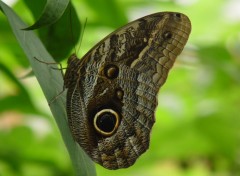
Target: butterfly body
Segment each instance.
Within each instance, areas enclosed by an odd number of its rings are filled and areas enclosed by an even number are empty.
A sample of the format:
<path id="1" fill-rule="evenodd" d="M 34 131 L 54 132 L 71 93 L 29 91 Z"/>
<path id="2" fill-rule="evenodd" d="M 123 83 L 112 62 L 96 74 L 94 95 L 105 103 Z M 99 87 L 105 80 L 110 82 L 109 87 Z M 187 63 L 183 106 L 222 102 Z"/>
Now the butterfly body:
<path id="1" fill-rule="evenodd" d="M 80 60 L 74 54 L 69 58 L 67 70 L 64 79 L 65 86 L 68 90 L 67 95 L 67 106 L 68 122 L 74 138 L 89 156 L 96 162 L 108 169 L 116 169 L 129 167 L 135 162 L 137 158 L 149 148 L 150 133 L 155 120 L 154 114 L 157 104 L 157 93 L 166 80 L 169 70 L 173 65 L 177 55 L 179 55 L 187 41 L 191 28 L 189 19 L 184 14 L 169 12 L 163 12 L 150 15 L 139 19 L 130 23 L 109 35 L 101 41 L 94 47 Z"/>

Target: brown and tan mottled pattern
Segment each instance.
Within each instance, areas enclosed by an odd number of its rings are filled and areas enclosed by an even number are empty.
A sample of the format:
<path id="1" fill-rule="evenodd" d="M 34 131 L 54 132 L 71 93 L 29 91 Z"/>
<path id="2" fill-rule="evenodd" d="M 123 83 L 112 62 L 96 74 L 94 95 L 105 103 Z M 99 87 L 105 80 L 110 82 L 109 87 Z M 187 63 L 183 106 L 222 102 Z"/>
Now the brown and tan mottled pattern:
<path id="1" fill-rule="evenodd" d="M 107 36 L 95 46 L 80 60 L 74 55 L 69 58 L 68 66 L 64 80 L 65 86 L 68 90 L 67 97 L 67 111 L 70 128 L 75 140 L 94 161 L 106 168 L 111 169 L 125 168 L 133 165 L 137 158 L 148 149 L 151 129 L 155 121 L 154 115 L 157 104 L 157 93 L 166 80 L 169 70 L 173 65 L 176 58 L 182 51 L 188 39 L 191 29 L 191 23 L 187 16 L 180 13 L 164 12 L 146 16 L 130 23 Z M 93 121 L 95 114 L 103 109 L 112 109 L 120 115 L 120 123 L 116 131 L 109 136 L 100 135 L 94 128 Z M 118 68 L 117 76 L 110 79 L 104 75 L 104 69 L 110 65 L 114 65 L 114 68 Z M 120 95 L 116 96 L 116 90 L 120 90 Z"/>

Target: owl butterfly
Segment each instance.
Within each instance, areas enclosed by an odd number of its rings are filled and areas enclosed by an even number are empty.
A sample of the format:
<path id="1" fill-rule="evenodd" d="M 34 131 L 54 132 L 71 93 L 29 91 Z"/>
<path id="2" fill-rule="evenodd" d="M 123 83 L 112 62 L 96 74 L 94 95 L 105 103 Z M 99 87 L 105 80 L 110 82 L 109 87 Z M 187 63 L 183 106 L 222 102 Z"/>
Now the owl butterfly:
<path id="1" fill-rule="evenodd" d="M 108 169 L 115 169 L 126 168 L 134 164 L 137 158 L 149 148 L 150 133 L 155 120 L 155 111 L 157 104 L 157 95 L 160 88 L 166 80 L 169 70 L 173 65 L 176 58 L 181 52 L 188 39 L 191 29 L 191 24 L 189 18 L 183 14 L 171 12 L 163 12 L 149 15 L 129 23 L 109 35 L 92 48 L 81 60 L 74 54 L 68 58 L 68 66 L 64 78 L 64 85 L 67 90 L 67 112 L 69 125 L 74 139 L 95 162 Z"/>

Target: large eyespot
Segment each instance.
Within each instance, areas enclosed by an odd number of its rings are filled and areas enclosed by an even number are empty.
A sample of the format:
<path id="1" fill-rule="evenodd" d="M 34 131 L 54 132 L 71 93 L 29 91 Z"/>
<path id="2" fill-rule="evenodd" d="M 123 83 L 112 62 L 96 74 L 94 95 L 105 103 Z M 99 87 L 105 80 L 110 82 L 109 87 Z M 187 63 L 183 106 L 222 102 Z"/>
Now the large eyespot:
<path id="1" fill-rule="evenodd" d="M 107 78 L 112 79 L 116 78 L 117 77 L 119 72 L 119 68 L 115 65 L 109 64 L 111 65 L 106 65 L 104 69 L 104 74 Z"/>
<path id="2" fill-rule="evenodd" d="M 111 136 L 117 129 L 119 125 L 120 117 L 118 114 L 118 113 L 111 109 L 104 109 L 96 113 L 96 115 L 94 117 L 94 127 L 97 132 L 102 135 L 108 137 L 106 136 Z"/>

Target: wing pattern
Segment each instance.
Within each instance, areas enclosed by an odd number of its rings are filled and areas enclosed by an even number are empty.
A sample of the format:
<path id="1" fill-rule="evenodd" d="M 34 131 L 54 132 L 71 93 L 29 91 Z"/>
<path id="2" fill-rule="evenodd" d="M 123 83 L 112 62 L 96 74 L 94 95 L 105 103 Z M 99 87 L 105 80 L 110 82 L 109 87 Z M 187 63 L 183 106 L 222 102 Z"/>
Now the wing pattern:
<path id="1" fill-rule="evenodd" d="M 166 80 L 169 70 L 173 65 L 176 58 L 182 51 L 188 39 L 191 29 L 191 24 L 187 16 L 179 13 L 169 12 L 155 13 L 132 22 L 112 33 L 105 38 L 96 45 L 80 60 L 74 55 L 69 58 L 68 65 L 64 80 L 65 87 L 68 89 L 67 98 L 67 109 L 69 125 L 75 139 L 79 144 L 92 159 L 104 167 L 110 169 L 114 169 L 125 168 L 133 165 L 137 158 L 149 148 L 150 133 L 155 120 L 154 114 L 157 104 L 157 93 Z"/>

